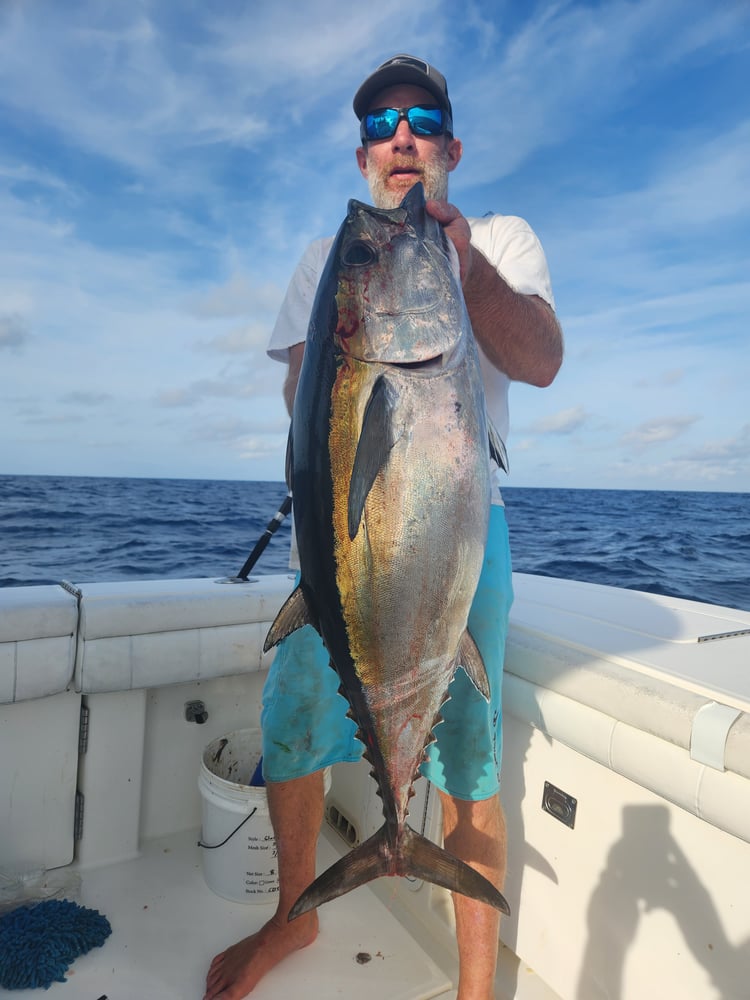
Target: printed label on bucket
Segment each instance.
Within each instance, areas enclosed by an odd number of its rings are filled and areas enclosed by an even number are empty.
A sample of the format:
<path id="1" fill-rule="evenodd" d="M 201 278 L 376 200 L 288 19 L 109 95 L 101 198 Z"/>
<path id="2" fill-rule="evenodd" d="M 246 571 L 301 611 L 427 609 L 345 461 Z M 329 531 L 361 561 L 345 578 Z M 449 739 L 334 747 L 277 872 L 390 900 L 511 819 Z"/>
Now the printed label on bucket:
<path id="1" fill-rule="evenodd" d="M 270 833 L 257 837 L 248 834 L 246 849 L 253 854 L 252 860 L 257 862 L 252 870 L 247 870 L 245 874 L 244 891 L 246 895 L 251 896 L 261 894 L 278 893 L 279 889 L 276 863 L 277 855 L 277 850 L 274 837 Z"/>

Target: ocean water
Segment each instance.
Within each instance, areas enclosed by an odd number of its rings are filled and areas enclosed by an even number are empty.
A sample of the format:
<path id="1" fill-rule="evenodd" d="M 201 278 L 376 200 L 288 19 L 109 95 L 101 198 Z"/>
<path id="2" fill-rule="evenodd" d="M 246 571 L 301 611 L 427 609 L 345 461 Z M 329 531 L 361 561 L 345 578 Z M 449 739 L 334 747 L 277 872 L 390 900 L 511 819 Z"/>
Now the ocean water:
<path id="1" fill-rule="evenodd" d="M 75 583 L 143 579 L 235 576 L 287 493 L 283 483 L 195 480 L 13 476 L 0 476 L 0 587 L 31 585 L 67 580 Z M 729 493 L 504 488 L 515 570 L 665 594 L 750 610 L 750 494 Z M 281 572 L 287 570 L 291 528 L 287 518 L 271 540 L 252 573 Z"/>

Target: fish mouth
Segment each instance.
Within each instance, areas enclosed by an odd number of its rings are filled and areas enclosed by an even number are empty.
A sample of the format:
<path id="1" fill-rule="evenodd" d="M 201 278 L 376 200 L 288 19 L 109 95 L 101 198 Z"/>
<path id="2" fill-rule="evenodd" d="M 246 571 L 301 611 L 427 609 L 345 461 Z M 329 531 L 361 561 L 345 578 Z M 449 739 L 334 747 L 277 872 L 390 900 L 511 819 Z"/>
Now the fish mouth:
<path id="1" fill-rule="evenodd" d="M 383 356 L 358 359 L 367 363 L 375 364 L 394 371 L 401 371 L 410 375 L 430 377 L 440 376 L 456 368 L 462 361 L 465 355 L 466 347 L 464 341 L 460 340 L 439 353 L 427 355 L 418 351 L 411 351 L 395 352 L 390 356 Z"/>
<path id="2" fill-rule="evenodd" d="M 431 371 L 443 368 L 444 356 L 441 354 L 431 358 L 409 361 L 395 362 L 391 367 L 413 371 L 420 371 L 418 370 Z"/>
<path id="3" fill-rule="evenodd" d="M 404 356 L 387 360 L 381 358 L 380 363 L 394 369 L 403 370 L 413 374 L 429 376 L 439 375 L 454 369 L 461 364 L 466 352 L 466 345 L 463 339 L 459 339 L 455 344 L 448 346 L 442 352 L 425 356 Z"/>

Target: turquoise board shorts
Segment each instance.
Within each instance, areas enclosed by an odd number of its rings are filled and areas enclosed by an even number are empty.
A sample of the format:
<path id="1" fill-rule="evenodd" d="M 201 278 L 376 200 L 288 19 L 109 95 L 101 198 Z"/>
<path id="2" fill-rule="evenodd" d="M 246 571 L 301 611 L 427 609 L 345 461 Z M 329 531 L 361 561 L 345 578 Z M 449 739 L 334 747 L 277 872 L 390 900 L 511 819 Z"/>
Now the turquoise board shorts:
<path id="1" fill-rule="evenodd" d="M 422 765 L 420 772 L 441 790 L 456 798 L 476 801 L 490 798 L 498 792 L 502 747 L 501 695 L 503 663 L 509 613 L 513 597 L 509 540 L 504 508 L 493 504 L 483 567 L 467 625 L 482 655 L 490 683 L 491 699 L 487 704 L 462 669 L 457 670 L 449 688 L 450 700 L 442 707 L 443 722 L 435 727 L 436 742 L 429 747 L 429 760 Z M 335 763 L 360 759 L 364 745 L 355 737 L 356 724 L 345 716 L 349 705 L 338 692 L 339 681 L 319 634 L 308 624 L 280 642 L 264 687 L 261 721 L 263 744 L 263 770 L 266 781 L 284 781 L 302 777 Z"/>

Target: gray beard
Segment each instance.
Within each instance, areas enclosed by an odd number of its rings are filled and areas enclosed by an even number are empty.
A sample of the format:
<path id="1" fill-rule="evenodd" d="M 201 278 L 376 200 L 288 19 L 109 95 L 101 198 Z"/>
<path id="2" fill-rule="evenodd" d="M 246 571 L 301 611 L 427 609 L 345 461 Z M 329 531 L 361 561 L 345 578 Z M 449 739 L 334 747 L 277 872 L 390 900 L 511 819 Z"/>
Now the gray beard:
<path id="1" fill-rule="evenodd" d="M 424 166 L 424 175 L 422 179 L 425 189 L 425 195 L 426 199 L 447 200 L 448 192 L 448 172 L 443 162 L 432 162 Z M 372 202 L 377 208 L 388 209 L 398 208 L 407 190 L 397 191 L 389 190 L 386 186 L 384 179 L 374 171 L 369 173 L 368 181 Z"/>

